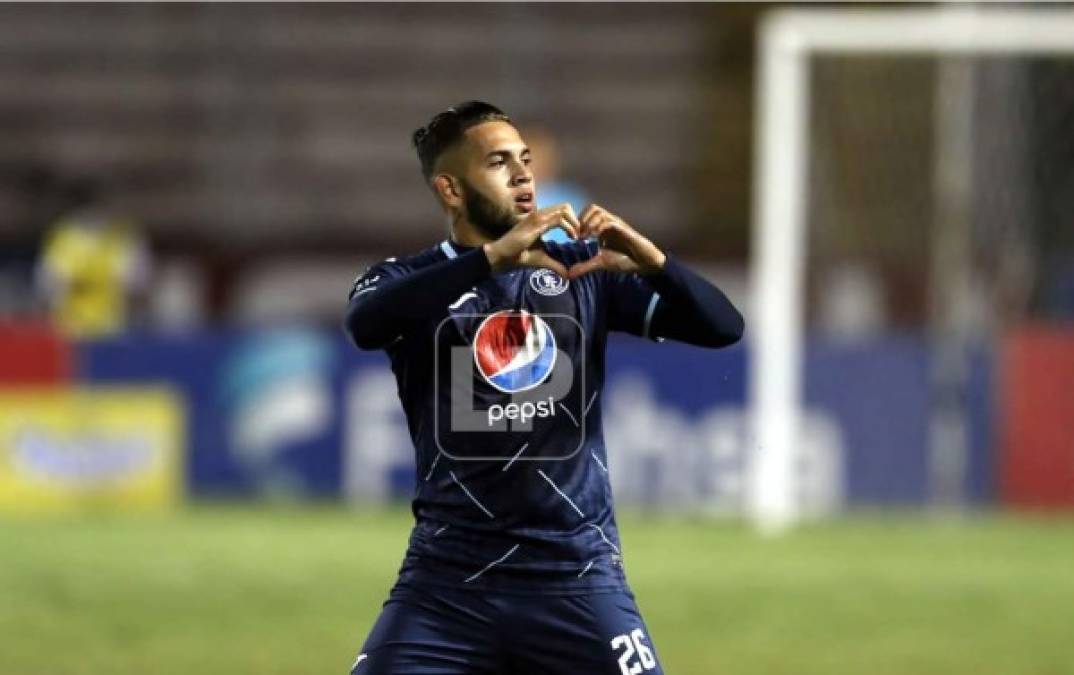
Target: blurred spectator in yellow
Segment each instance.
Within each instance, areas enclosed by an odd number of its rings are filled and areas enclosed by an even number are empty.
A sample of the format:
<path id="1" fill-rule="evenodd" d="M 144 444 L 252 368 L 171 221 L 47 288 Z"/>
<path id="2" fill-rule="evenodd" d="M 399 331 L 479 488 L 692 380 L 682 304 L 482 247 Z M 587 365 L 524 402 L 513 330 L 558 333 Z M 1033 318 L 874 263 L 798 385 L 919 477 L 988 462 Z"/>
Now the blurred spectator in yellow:
<path id="1" fill-rule="evenodd" d="M 542 208 L 566 202 L 570 204 L 577 215 L 590 203 L 589 197 L 580 186 L 560 178 L 560 156 L 558 143 L 548 131 L 539 127 L 530 127 L 523 130 L 521 134 L 531 152 L 531 165 L 536 185 L 536 206 Z M 570 240 L 563 230 L 557 228 L 548 231 L 543 237 L 546 241 L 564 242 Z"/>
<path id="2" fill-rule="evenodd" d="M 83 179 L 73 184 L 67 192 L 68 207 L 51 228 L 46 237 L 37 271 L 38 284 L 50 308 L 55 326 L 69 336 L 79 338 L 103 337 L 120 332 L 128 326 L 131 299 L 146 287 L 150 261 L 147 247 L 133 222 L 110 212 L 104 203 L 99 185 Z"/>

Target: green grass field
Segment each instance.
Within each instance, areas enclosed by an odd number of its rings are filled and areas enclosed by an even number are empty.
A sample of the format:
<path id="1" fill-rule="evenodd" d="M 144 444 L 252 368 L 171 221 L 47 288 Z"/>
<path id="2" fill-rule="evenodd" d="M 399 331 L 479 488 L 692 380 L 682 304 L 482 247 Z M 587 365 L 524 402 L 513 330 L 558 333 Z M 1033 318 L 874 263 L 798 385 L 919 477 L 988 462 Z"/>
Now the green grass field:
<path id="1" fill-rule="evenodd" d="M 668 675 L 858 675 L 1057 675 L 1074 673 L 1074 521 L 977 518 L 954 524 L 913 517 L 856 518 L 805 528 L 775 541 L 758 538 L 742 525 L 719 521 L 655 518 L 628 514 L 620 518 L 628 573 Z M 203 507 L 164 517 L 85 516 L 42 519 L 0 519 L 0 675 L 126 674 L 345 674 L 394 577 L 410 523 L 405 511 L 350 512 L 339 509 L 251 509 Z"/>

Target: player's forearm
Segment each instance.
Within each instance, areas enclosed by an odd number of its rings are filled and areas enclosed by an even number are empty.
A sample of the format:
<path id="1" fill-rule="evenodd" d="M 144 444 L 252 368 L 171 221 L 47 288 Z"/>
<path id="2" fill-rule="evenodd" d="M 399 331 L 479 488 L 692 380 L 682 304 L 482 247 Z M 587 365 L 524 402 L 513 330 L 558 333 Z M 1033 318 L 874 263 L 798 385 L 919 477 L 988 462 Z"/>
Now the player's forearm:
<path id="1" fill-rule="evenodd" d="M 661 272 L 646 277 L 661 296 L 661 300 L 654 318 L 655 334 L 664 337 L 706 347 L 721 347 L 730 345 L 740 340 L 744 330 L 744 321 L 742 316 L 722 291 L 669 254 Z"/>
<path id="2" fill-rule="evenodd" d="M 489 261 L 482 249 L 478 248 L 450 260 L 444 261 L 399 278 L 388 281 L 353 296 L 349 303 L 345 321 L 346 330 L 360 349 L 379 349 L 393 341 L 406 331 L 409 326 L 436 315 L 463 293 L 490 275 Z"/>

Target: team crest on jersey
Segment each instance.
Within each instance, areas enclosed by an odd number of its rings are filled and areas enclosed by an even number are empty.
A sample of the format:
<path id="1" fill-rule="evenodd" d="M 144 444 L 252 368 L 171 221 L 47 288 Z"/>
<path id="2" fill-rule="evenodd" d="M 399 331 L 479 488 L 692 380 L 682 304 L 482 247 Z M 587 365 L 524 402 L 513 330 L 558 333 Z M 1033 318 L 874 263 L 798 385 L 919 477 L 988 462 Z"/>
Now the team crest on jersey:
<path id="1" fill-rule="evenodd" d="M 552 372 L 555 364 L 557 350 L 554 334 L 548 325 L 541 317 L 522 310 L 503 310 L 487 316 L 478 328 L 473 341 L 474 359 L 479 372 L 488 383 L 501 392 L 516 393 L 532 389 L 546 380 Z"/>
<path id="2" fill-rule="evenodd" d="M 536 292 L 542 295 L 549 296 L 554 296 L 563 293 L 568 287 L 569 281 L 565 279 L 552 270 L 545 268 L 541 268 L 532 273 L 529 279 L 530 286 Z"/>

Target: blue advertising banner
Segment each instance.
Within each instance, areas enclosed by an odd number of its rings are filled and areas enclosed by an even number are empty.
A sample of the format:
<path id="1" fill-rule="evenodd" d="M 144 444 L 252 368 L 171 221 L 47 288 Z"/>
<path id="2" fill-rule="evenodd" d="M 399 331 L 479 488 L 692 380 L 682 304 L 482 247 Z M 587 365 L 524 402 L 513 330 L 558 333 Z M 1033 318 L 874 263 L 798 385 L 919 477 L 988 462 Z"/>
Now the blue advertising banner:
<path id="1" fill-rule="evenodd" d="M 356 351 L 340 333 L 302 328 L 225 334 L 137 335 L 79 346 L 80 379 L 92 383 L 167 384 L 187 399 L 187 492 L 194 496 L 240 496 L 374 500 L 408 498 L 413 485 L 413 450 L 386 355 Z M 741 346 L 715 352 L 669 342 L 658 344 L 618 334 L 609 343 L 605 386 L 600 402 L 616 501 L 725 513 L 740 512 L 745 498 L 747 458 L 756 449 L 747 414 L 747 350 Z M 824 514 L 849 505 L 917 505 L 929 499 L 929 352 L 921 340 L 900 337 L 855 345 L 810 344 L 806 351 L 805 395 L 806 409 L 796 463 L 799 502 L 807 513 Z M 975 354 L 967 400 L 970 410 L 967 492 L 976 501 L 993 499 L 992 374 L 990 354 Z"/>
<path id="2" fill-rule="evenodd" d="M 187 490 L 193 496 L 283 496 L 332 497 L 340 493 L 340 429 L 339 408 L 341 373 L 338 366 L 341 344 L 332 336 L 317 330 L 298 329 L 237 334 L 131 335 L 120 339 L 82 344 L 79 352 L 80 378 L 96 383 L 168 383 L 186 397 L 188 414 Z"/>

